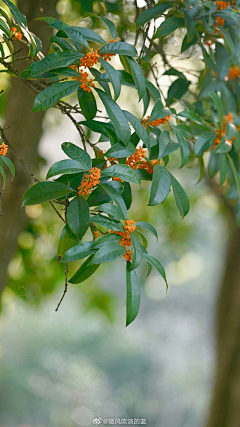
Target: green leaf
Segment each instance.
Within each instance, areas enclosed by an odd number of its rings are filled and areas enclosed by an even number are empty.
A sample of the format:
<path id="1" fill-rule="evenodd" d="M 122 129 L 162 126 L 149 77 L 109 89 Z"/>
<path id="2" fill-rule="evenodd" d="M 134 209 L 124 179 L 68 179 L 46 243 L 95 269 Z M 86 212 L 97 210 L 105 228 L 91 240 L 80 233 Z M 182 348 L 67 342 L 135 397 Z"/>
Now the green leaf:
<path id="1" fill-rule="evenodd" d="M 143 221 L 139 221 L 135 223 L 138 228 L 141 228 L 147 231 L 148 231 L 156 237 L 158 241 L 158 235 L 156 230 L 152 225 L 147 222 Z"/>
<path id="2" fill-rule="evenodd" d="M 150 143 L 148 134 L 146 130 L 143 126 L 141 122 L 131 113 L 125 110 L 123 111 L 128 121 L 130 122 L 139 138 L 143 141 L 147 148 L 150 149 Z"/>
<path id="3" fill-rule="evenodd" d="M 102 48 L 100 49 L 99 53 L 100 55 L 104 53 L 104 54 L 108 53 L 113 54 L 126 55 L 131 57 L 135 57 L 137 56 L 137 52 L 134 46 L 130 45 L 129 43 L 123 42 L 114 42 L 112 43 L 107 44 Z"/>
<path id="4" fill-rule="evenodd" d="M 106 242 L 105 244 L 101 246 L 89 264 L 89 265 L 98 264 L 99 264 L 112 261 L 118 258 L 123 255 L 124 255 L 125 251 L 125 250 L 122 246 L 115 242 Z"/>
<path id="5" fill-rule="evenodd" d="M 115 100 L 119 97 L 121 90 L 121 84 L 119 75 L 117 71 L 106 61 L 102 58 L 100 56 L 99 60 L 101 64 L 105 70 L 107 74 L 108 75 L 113 87 L 115 96 L 114 98 Z"/>
<path id="6" fill-rule="evenodd" d="M 79 88 L 78 91 L 78 99 L 82 114 L 84 115 L 87 120 L 91 120 L 92 119 L 96 116 L 97 110 L 97 106 L 95 98 L 92 92 L 88 92 L 81 88 Z"/>
<path id="7" fill-rule="evenodd" d="M 198 159 L 199 163 L 199 179 L 197 183 L 201 182 L 204 176 L 205 172 L 203 157 L 199 157 Z"/>
<path id="8" fill-rule="evenodd" d="M 120 231 L 123 232 L 124 230 L 122 223 L 118 221 L 116 221 L 105 216 L 99 214 L 91 217 L 91 222 L 98 224 L 108 229 L 116 231 Z"/>
<path id="9" fill-rule="evenodd" d="M 100 265 L 94 264 L 96 265 L 89 265 L 94 255 L 90 255 L 90 256 L 81 266 L 73 276 L 68 282 L 74 284 L 81 283 L 87 279 L 92 275 L 93 275 L 99 266 Z"/>
<path id="10" fill-rule="evenodd" d="M 49 24 L 48 25 L 56 29 L 64 31 L 68 37 L 71 42 L 76 46 L 78 50 L 81 49 L 81 45 L 85 46 L 89 50 L 89 46 L 87 41 L 85 37 L 77 30 L 73 27 L 72 27 L 56 18 L 48 17 L 40 17 L 42 18 L 37 18 Z"/>
<path id="11" fill-rule="evenodd" d="M 25 206 L 39 204 L 49 201 L 57 199 L 67 195 L 72 192 L 75 192 L 72 188 L 64 184 L 56 182 L 40 182 L 33 186 L 24 194 L 22 202 L 22 206 Z"/>
<path id="12" fill-rule="evenodd" d="M 94 189 L 94 190 L 90 195 L 88 199 L 88 202 L 89 206 L 97 206 L 103 203 L 107 203 L 112 200 L 111 198 L 101 186 L 99 186 Z M 114 181 L 109 181 L 107 184 L 107 185 L 112 187 L 118 191 L 118 193 L 121 193 L 122 189 L 122 185 L 118 182 Z"/>
<path id="13" fill-rule="evenodd" d="M 142 250 L 142 246 L 139 242 L 137 238 L 132 232 L 131 237 L 131 241 L 133 249 L 133 256 L 131 269 L 133 269 L 137 268 L 140 264 L 142 260 L 143 254 Z"/>
<path id="14" fill-rule="evenodd" d="M 116 219 L 120 221 L 120 220 L 124 220 L 125 218 L 122 212 L 119 207 L 111 203 L 107 203 L 105 204 L 101 204 L 99 207 L 95 208 L 99 211 L 106 213 Z"/>
<path id="15" fill-rule="evenodd" d="M 70 203 L 67 212 L 67 221 L 70 228 L 73 232 L 76 236 L 77 235 L 79 239 L 82 239 L 88 228 L 89 227 L 90 217 L 89 207 L 87 201 L 82 197 L 76 196 Z"/>
<path id="16" fill-rule="evenodd" d="M 0 157 L 2 160 L 6 165 L 10 171 L 12 176 L 12 179 L 14 179 L 15 175 L 15 167 L 13 163 L 8 157 L 2 156 L 0 154 Z"/>
<path id="17" fill-rule="evenodd" d="M 169 110 L 165 110 L 163 104 L 160 97 L 155 102 L 155 103 L 150 116 L 149 121 L 150 122 L 154 120 L 162 118 L 168 116 L 170 112 Z"/>
<path id="18" fill-rule="evenodd" d="M 200 156 L 211 147 L 216 137 L 216 134 L 212 132 L 205 132 L 205 133 L 199 136 L 196 141 L 194 147 L 194 153 L 196 157 Z"/>
<path id="19" fill-rule="evenodd" d="M 153 177 L 150 196 L 149 205 L 152 206 L 162 203 L 166 198 L 170 190 L 171 184 L 171 178 L 169 172 L 163 167 L 157 164 L 154 168 L 153 173 Z"/>
<path id="20" fill-rule="evenodd" d="M 76 235 L 71 231 L 68 225 L 69 224 L 66 224 L 61 233 L 59 242 L 58 247 L 58 256 L 61 257 L 63 256 L 66 251 L 77 244 L 78 243 L 78 239 Z"/>
<path id="21" fill-rule="evenodd" d="M 82 170 L 89 171 L 92 167 L 92 162 L 91 158 L 87 152 L 74 144 L 73 144 L 69 142 L 64 142 L 61 146 L 66 155 L 73 160 L 75 160 L 81 163 L 83 168 L 85 168 Z"/>
<path id="22" fill-rule="evenodd" d="M 85 164 L 80 161 L 66 159 L 57 162 L 52 165 L 49 170 L 47 174 L 46 179 L 48 179 L 54 176 L 62 174 L 74 174 L 80 172 L 90 170 L 86 168 Z"/>
<path id="23" fill-rule="evenodd" d="M 0 30 L 2 30 L 8 37 L 9 39 L 11 36 L 11 34 L 10 29 L 6 23 L 6 22 L 1 19 L 0 20 Z"/>
<path id="24" fill-rule="evenodd" d="M 216 67 L 218 80 L 224 80 L 224 79 L 228 74 L 230 66 L 230 55 L 225 47 L 220 43 L 216 43 Z M 224 57 L 224 61 L 223 59 Z"/>
<path id="25" fill-rule="evenodd" d="M 221 185 L 225 182 L 227 175 L 227 159 L 225 154 L 220 154 L 219 157 L 220 157 L 219 162 L 220 180 L 219 186 L 220 185 Z"/>
<path id="26" fill-rule="evenodd" d="M 121 141 L 127 145 L 130 140 L 131 136 L 131 133 L 129 125 L 127 120 L 123 112 L 115 101 L 113 100 L 101 90 L 97 88 L 97 94 L 98 92 L 100 98 L 103 103 L 109 117 L 116 131 L 117 135 Z"/>
<path id="27" fill-rule="evenodd" d="M 177 29 L 177 28 L 184 27 L 185 25 L 185 20 L 182 18 L 177 17 L 173 16 L 174 17 L 167 17 L 157 30 L 153 38 L 158 38 L 169 35 L 171 33 Z"/>
<path id="28" fill-rule="evenodd" d="M 0 175 L 2 176 L 3 180 L 3 188 L 5 188 L 6 182 L 6 174 L 2 166 L 0 164 Z"/>
<path id="29" fill-rule="evenodd" d="M 131 206 L 132 200 L 132 196 L 131 187 L 129 183 L 127 182 L 123 182 L 123 189 L 122 194 L 121 194 L 124 201 L 126 205 L 126 206 L 128 210 Z"/>
<path id="30" fill-rule="evenodd" d="M 116 28 L 113 22 L 106 18 L 98 15 L 91 12 L 88 12 L 83 16 L 86 17 L 90 16 L 89 17 L 98 19 L 102 21 L 108 29 L 110 33 L 113 38 L 116 38 L 117 32 L 116 33 Z"/>
<path id="31" fill-rule="evenodd" d="M 170 174 L 171 178 L 171 183 L 173 190 L 175 198 L 180 214 L 182 217 L 186 216 L 189 211 L 189 201 L 187 196 L 185 192 L 182 187 L 176 179 Z"/>
<path id="32" fill-rule="evenodd" d="M 224 115 L 222 102 L 218 95 L 217 94 L 213 92 L 209 92 L 209 95 L 212 99 L 216 108 L 218 115 L 220 123 L 221 129 L 223 128 L 223 119 Z"/>
<path id="33" fill-rule="evenodd" d="M 189 10 L 186 8 L 184 10 L 184 15 L 187 28 L 187 42 L 189 43 L 194 39 L 195 33 L 195 25 L 196 25 L 191 12 L 194 9 L 191 9 L 191 11 L 187 11 Z"/>
<path id="34" fill-rule="evenodd" d="M 179 100 L 187 91 L 190 84 L 190 83 L 191 82 L 186 79 L 179 78 L 172 83 L 168 90 L 167 99 L 168 103 L 171 104 L 177 100 Z"/>
<path id="35" fill-rule="evenodd" d="M 135 270 L 131 270 L 131 263 L 127 261 L 126 272 L 126 283 L 127 287 L 126 302 L 126 326 L 128 326 L 136 317 L 138 313 L 140 304 L 140 290 L 138 281 L 137 276 Z"/>
<path id="36" fill-rule="evenodd" d="M 140 66 L 133 58 L 126 56 L 125 59 L 126 60 L 131 71 L 131 73 L 139 95 L 139 101 L 142 99 L 146 91 L 146 80 Z"/>
<path id="37" fill-rule="evenodd" d="M 95 42 L 96 43 L 104 44 L 105 45 L 106 43 L 102 37 L 99 34 L 92 30 L 88 28 L 76 26 L 71 26 L 72 29 L 80 33 L 86 40 Z"/>
<path id="38" fill-rule="evenodd" d="M 55 83 L 49 87 L 48 87 L 38 94 L 35 99 L 33 107 L 31 111 L 33 112 L 40 111 L 44 111 L 48 109 L 58 102 L 61 98 L 65 97 L 76 91 L 79 87 L 79 82 L 75 81 L 68 81 L 60 83 Z"/>
<path id="39" fill-rule="evenodd" d="M 67 41 L 64 38 L 60 37 L 54 36 L 50 38 L 51 43 L 59 45 L 63 51 L 71 51 L 73 50 L 73 46 Z"/>
<path id="40" fill-rule="evenodd" d="M 95 251 L 91 250 L 92 244 L 94 242 L 84 242 L 82 243 L 80 242 L 66 251 L 61 260 L 62 263 L 69 262 L 73 262 L 77 260 L 82 259 L 90 255 L 95 253 Z"/>
<path id="41" fill-rule="evenodd" d="M 109 183 L 104 183 L 106 184 L 102 184 L 101 186 L 103 189 L 108 195 L 116 204 L 120 210 L 121 214 L 121 218 L 116 218 L 119 219 L 126 219 L 127 217 L 127 208 L 125 203 L 122 197 L 116 189 L 108 184 Z"/>
<path id="42" fill-rule="evenodd" d="M 163 278 L 166 284 L 166 290 L 168 289 L 168 285 L 166 277 L 164 268 L 163 267 L 160 262 L 150 255 L 148 253 L 144 252 L 143 251 L 143 256 L 149 264 L 150 264 L 157 269 L 157 270 Z"/>
<path id="43" fill-rule="evenodd" d="M 184 167 L 186 164 L 189 158 L 190 154 L 190 149 L 187 141 L 184 136 L 183 136 L 178 132 L 176 132 L 176 134 L 178 141 L 180 145 L 181 157 L 182 161 L 181 163 L 181 167 Z"/>
<path id="44" fill-rule="evenodd" d="M 127 165 L 122 164 L 120 165 L 114 165 L 105 169 L 102 173 L 102 177 L 103 176 L 117 177 L 127 182 L 131 182 L 133 183 L 140 184 L 140 179 L 136 172 Z"/>
<path id="45" fill-rule="evenodd" d="M 10 10 L 11 13 L 15 20 L 18 24 L 18 25 L 23 26 L 21 25 L 27 26 L 27 21 L 25 15 L 22 14 L 18 9 L 11 1 L 7 0 L 3 0 L 3 2 L 7 5 Z"/>
<path id="46" fill-rule="evenodd" d="M 146 79 L 146 84 L 147 88 L 150 93 L 150 94 L 155 102 L 159 99 L 161 99 L 161 96 L 159 91 L 151 82 Z"/>
<path id="47" fill-rule="evenodd" d="M 155 19 L 162 15 L 167 9 L 171 7 L 171 3 L 169 2 L 165 2 L 159 4 L 154 7 L 149 8 L 143 11 L 136 21 L 136 24 L 137 28 L 141 27 L 152 19 L 154 18 Z"/>
<path id="48" fill-rule="evenodd" d="M 130 142 L 125 146 L 121 142 L 114 144 L 105 154 L 106 157 L 113 158 L 125 158 L 131 155 L 136 152 L 136 149 L 134 145 Z"/>
<path id="49" fill-rule="evenodd" d="M 75 51 L 69 52 L 66 51 L 62 52 L 55 52 L 48 55 L 40 61 L 36 61 L 30 64 L 20 75 L 21 78 L 40 78 L 46 73 L 52 70 L 69 66 L 83 57 L 83 54 Z"/>
<path id="50" fill-rule="evenodd" d="M 92 246 L 92 248 L 96 249 L 99 248 L 107 242 L 113 242 L 113 241 L 118 243 L 122 238 L 122 236 L 112 233 L 108 233 L 110 234 L 106 234 L 95 240 L 95 241 Z"/>

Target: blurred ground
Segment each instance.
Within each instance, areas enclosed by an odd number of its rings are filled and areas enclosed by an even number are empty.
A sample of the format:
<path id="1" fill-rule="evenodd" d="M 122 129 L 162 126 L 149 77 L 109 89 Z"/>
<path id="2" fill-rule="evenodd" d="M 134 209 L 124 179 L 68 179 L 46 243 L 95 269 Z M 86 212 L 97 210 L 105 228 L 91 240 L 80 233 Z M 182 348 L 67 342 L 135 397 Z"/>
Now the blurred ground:
<path id="1" fill-rule="evenodd" d="M 82 305 L 81 294 L 71 287 L 59 312 L 53 311 L 60 296 L 59 290 L 43 301 L 38 308 L 25 306 L 25 318 L 20 328 L 21 303 L 10 293 L 6 295 L 7 308 L 1 324 L 0 413 L 0 427 L 62 427 L 91 426 L 95 417 L 146 418 L 148 427 L 198 427 L 203 426 L 209 403 L 214 361 L 214 320 L 216 296 L 220 277 L 216 274 L 223 261 L 224 228 L 221 218 L 216 216 L 216 202 L 206 189 L 195 188 L 204 195 L 185 221 L 195 221 L 195 234 L 185 246 L 184 253 L 176 258 L 162 237 L 157 247 L 153 240 L 149 245 L 166 268 L 170 287 L 166 297 L 163 281 L 153 271 L 148 278 L 142 293 L 141 309 L 138 317 L 130 327 L 124 328 L 125 308 L 125 279 L 120 268 L 121 260 L 110 269 L 105 265 L 98 280 L 98 285 L 118 295 L 115 323 L 111 323 L 101 314 L 93 309 L 86 312 Z M 143 278 L 143 271 L 139 271 L 139 279 Z"/>

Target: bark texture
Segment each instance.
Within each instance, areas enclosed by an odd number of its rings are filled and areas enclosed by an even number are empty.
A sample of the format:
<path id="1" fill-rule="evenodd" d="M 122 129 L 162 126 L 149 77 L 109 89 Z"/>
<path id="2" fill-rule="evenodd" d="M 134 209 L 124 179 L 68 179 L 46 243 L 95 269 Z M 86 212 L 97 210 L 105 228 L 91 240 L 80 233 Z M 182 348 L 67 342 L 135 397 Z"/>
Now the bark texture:
<path id="1" fill-rule="evenodd" d="M 7 109 L 5 128 L 10 128 L 5 131 L 7 137 L 18 153 L 33 172 L 37 170 L 38 159 L 37 149 L 42 131 L 42 122 L 44 113 L 30 113 L 35 95 L 26 85 L 17 78 L 13 77 L 11 81 L 11 89 Z M 6 283 L 6 276 L 8 265 L 16 250 L 18 233 L 25 228 L 27 220 L 24 209 L 21 209 L 21 200 L 30 183 L 29 178 L 26 173 L 16 159 L 11 156 L 11 150 L 9 150 L 9 154 L 14 162 L 16 169 L 16 177 L 13 182 L 8 181 L 7 185 L 3 192 L 3 215 L 0 220 L 0 296 Z M 51 34 L 51 29 L 47 28 L 45 23 L 38 21 L 33 20 L 41 16 L 56 16 L 56 8 L 57 0 L 18 0 L 18 7 L 27 17 L 30 30 L 40 37 L 43 43 L 43 51 L 46 55 L 49 49 L 49 38 Z M 21 68 L 26 68 L 27 63 L 24 63 Z M 16 68 L 21 61 L 14 64 Z M 23 56 L 23 51 L 17 55 Z M 20 42 L 17 46 L 21 47 Z"/>
<path id="2" fill-rule="evenodd" d="M 209 419 L 206 427 L 240 427 L 240 231 L 236 226 L 231 231 L 226 259 L 226 265 L 219 297 L 218 305 L 217 324 L 217 365 L 215 383 Z M 235 220 L 231 217 L 232 224 Z"/>

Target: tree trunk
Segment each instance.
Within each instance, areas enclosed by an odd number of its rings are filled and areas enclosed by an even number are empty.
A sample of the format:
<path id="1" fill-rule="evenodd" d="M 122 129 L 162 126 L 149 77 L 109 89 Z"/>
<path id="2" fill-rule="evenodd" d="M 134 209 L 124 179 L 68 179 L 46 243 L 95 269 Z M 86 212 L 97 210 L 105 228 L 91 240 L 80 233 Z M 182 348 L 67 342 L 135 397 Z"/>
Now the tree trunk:
<path id="1" fill-rule="evenodd" d="M 226 265 L 218 303 L 217 326 L 217 364 L 215 384 L 209 419 L 206 427 L 240 427 L 240 230 L 235 226 L 232 231 L 229 241 L 228 249 L 226 257 Z M 231 218 L 233 225 L 235 219 Z"/>
<path id="2" fill-rule="evenodd" d="M 13 77 L 11 81 L 11 89 L 7 109 L 5 128 L 9 128 L 6 132 L 7 137 L 18 153 L 24 160 L 31 170 L 36 170 L 38 159 L 37 149 L 42 131 L 42 122 L 44 113 L 30 113 L 35 95 L 20 79 Z M 12 183 L 9 179 L 6 187 L 3 192 L 3 215 L 0 219 L 0 296 L 4 288 L 6 280 L 7 267 L 16 250 L 17 244 L 17 237 L 20 231 L 24 229 L 27 219 L 25 212 L 21 205 L 22 196 L 27 189 L 30 183 L 29 178 L 16 158 L 12 157 L 10 148 L 9 154 L 14 162 L 16 169 L 16 176 Z M 41 21 L 34 21 L 35 18 L 42 16 L 56 16 L 56 0 L 18 0 L 18 7 L 27 17 L 30 30 L 40 37 L 43 43 L 43 52 L 47 53 L 49 49 L 49 38 L 51 34 L 51 30 Z M 21 66 L 24 68 L 28 65 L 26 63 Z M 23 56 L 23 50 L 18 55 Z M 14 64 L 17 66 L 18 62 Z"/>

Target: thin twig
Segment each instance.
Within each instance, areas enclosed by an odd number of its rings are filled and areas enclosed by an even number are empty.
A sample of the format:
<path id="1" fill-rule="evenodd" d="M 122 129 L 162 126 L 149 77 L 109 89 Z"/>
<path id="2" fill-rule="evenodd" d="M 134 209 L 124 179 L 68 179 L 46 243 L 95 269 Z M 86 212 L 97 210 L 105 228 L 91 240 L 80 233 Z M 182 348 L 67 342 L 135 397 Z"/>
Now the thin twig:
<path id="1" fill-rule="evenodd" d="M 68 286 L 68 278 L 67 280 L 68 272 L 68 263 L 66 263 L 65 270 L 65 286 L 63 294 L 55 310 L 57 312 L 67 292 Z"/>
<path id="2" fill-rule="evenodd" d="M 2 138 L 11 149 L 13 153 L 18 160 L 26 171 L 27 173 L 35 183 L 39 183 L 40 182 L 36 176 L 32 173 L 23 160 L 17 153 L 10 143 L 9 142 L 5 135 L 4 131 L 0 125 L 0 133 Z"/>

